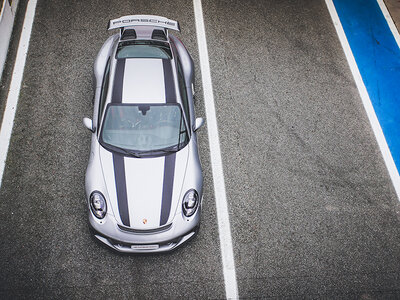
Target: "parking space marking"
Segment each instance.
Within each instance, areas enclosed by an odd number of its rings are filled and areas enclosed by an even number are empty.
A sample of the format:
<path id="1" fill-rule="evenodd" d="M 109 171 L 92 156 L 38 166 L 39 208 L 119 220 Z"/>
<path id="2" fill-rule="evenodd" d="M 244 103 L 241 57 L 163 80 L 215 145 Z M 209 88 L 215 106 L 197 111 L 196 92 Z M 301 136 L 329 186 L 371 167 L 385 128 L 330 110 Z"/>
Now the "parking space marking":
<path id="1" fill-rule="evenodd" d="M 217 212 L 218 226 L 220 242 L 226 297 L 228 299 L 237 299 L 239 298 L 237 285 L 231 234 L 227 201 L 226 195 L 220 146 L 213 91 L 209 62 L 206 38 L 203 15 L 201 0 L 193 0 L 197 38 L 198 43 L 202 82 L 207 122 L 208 134 L 210 148 L 211 164 L 213 177 L 214 189 Z"/>
<path id="2" fill-rule="evenodd" d="M 351 49 L 343 28 L 337 12 L 332 0 L 324 0 L 327 6 L 337 33 L 356 84 L 370 123 L 382 154 L 385 164 L 387 168 L 394 187 L 398 198 L 400 201 L 400 177 L 386 140 L 374 109 L 370 98 Z"/>
<path id="3" fill-rule="evenodd" d="M 7 155 L 11 137 L 19 96 L 25 65 L 30 39 L 35 12 L 36 8 L 37 0 L 29 0 L 26 11 L 22 30 L 18 48 L 9 91 L 7 96 L 6 105 L 0 131 L 0 189 L 4 172 Z"/>

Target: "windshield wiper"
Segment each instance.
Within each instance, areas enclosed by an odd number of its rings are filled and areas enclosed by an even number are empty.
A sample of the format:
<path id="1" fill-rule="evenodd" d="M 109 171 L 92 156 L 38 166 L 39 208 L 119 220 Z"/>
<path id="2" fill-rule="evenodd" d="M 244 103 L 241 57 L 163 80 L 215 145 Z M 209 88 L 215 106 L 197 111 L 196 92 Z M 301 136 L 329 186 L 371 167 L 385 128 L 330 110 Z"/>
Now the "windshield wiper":
<path id="1" fill-rule="evenodd" d="M 157 149 L 145 151 L 141 152 L 141 154 L 154 154 L 163 153 L 163 154 L 167 153 L 167 154 L 171 153 L 175 153 L 180 150 L 179 145 L 174 145 L 174 146 L 166 148 Z"/>
<path id="2" fill-rule="evenodd" d="M 158 150 L 159 152 L 168 153 L 174 153 L 178 151 L 179 150 L 179 146 L 178 149 L 174 150 L 170 149 L 162 149 Z"/>
<path id="3" fill-rule="evenodd" d="M 138 153 L 131 150 L 120 147 L 114 145 L 106 144 L 108 147 L 112 149 L 117 151 L 118 152 L 122 152 L 127 155 L 130 156 L 137 158 L 141 158 L 142 156 L 138 154 Z"/>

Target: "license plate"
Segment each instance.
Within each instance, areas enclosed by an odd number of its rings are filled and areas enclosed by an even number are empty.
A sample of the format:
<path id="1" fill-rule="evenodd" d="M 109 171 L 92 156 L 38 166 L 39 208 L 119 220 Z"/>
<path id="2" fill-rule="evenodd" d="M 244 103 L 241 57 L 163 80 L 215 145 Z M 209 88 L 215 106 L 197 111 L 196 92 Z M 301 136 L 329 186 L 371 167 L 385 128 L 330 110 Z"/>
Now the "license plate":
<path id="1" fill-rule="evenodd" d="M 131 249 L 136 250 L 155 250 L 159 248 L 159 245 L 155 244 L 156 245 L 131 245 Z"/>

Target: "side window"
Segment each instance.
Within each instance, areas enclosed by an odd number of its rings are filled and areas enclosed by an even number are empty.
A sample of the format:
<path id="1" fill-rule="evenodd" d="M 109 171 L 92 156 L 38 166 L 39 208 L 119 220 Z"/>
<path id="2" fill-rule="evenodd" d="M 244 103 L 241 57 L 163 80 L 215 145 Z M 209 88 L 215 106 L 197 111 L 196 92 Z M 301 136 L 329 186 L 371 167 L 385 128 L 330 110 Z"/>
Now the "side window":
<path id="1" fill-rule="evenodd" d="M 102 84 L 101 92 L 100 97 L 99 109 L 98 116 L 98 124 L 100 121 L 104 111 L 104 107 L 106 100 L 109 85 L 110 65 L 110 60 L 109 58 L 106 66 Z"/>
<path id="2" fill-rule="evenodd" d="M 188 124 L 190 124 L 190 112 L 187 94 L 184 78 L 180 61 L 178 59 L 177 64 L 178 68 L 178 76 L 179 86 L 184 112 L 187 118 Z"/>

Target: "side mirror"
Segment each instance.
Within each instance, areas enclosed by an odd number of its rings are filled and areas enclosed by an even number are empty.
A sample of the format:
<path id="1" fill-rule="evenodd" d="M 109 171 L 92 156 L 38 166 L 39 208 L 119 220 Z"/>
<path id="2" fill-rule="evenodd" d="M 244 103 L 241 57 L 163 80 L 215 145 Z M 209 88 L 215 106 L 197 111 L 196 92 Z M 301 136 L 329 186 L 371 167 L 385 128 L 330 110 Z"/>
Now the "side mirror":
<path id="1" fill-rule="evenodd" d="M 204 125 L 205 121 L 203 118 L 197 118 L 195 121 L 195 126 L 194 124 L 193 131 L 195 132 L 199 129 Z"/>
<path id="2" fill-rule="evenodd" d="M 93 121 L 90 119 L 86 117 L 84 119 L 83 117 L 83 122 L 84 126 L 92 132 L 95 132 L 95 129 L 93 127 Z"/>

